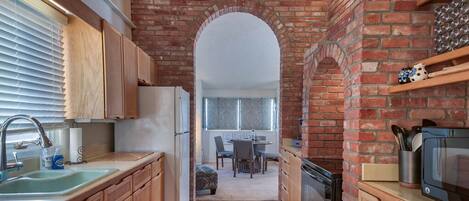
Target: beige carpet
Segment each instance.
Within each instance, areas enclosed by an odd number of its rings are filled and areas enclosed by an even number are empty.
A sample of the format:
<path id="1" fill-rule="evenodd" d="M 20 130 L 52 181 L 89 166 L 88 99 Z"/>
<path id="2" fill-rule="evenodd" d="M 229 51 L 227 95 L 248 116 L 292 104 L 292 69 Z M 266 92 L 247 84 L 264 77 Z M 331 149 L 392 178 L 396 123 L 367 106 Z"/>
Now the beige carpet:
<path id="1" fill-rule="evenodd" d="M 237 178 L 234 178 L 231 163 L 231 161 L 225 163 L 225 167 L 221 169 L 221 163 L 218 172 L 218 187 L 216 195 L 210 195 L 210 191 L 203 191 L 197 192 L 197 200 L 200 201 L 268 201 L 278 201 L 278 163 L 269 161 L 268 171 L 264 175 L 261 173 L 257 173 L 253 175 L 253 179 L 250 179 L 250 174 L 244 173 L 237 174 Z M 215 164 L 209 164 L 215 168 Z"/>

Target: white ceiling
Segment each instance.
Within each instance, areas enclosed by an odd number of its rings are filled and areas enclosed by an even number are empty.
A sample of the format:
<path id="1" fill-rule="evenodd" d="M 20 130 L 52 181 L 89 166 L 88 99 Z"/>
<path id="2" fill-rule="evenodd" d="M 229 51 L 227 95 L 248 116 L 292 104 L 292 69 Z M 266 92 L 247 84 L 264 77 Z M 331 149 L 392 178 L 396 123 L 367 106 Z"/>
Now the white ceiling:
<path id="1" fill-rule="evenodd" d="M 275 35 L 267 24 L 260 19 L 250 14 L 244 13 L 230 13 L 217 18 L 205 27 L 197 42 L 195 60 L 197 80 L 202 80 L 204 88 L 213 89 L 273 89 L 277 88 L 280 75 L 280 51 L 278 42 Z"/>

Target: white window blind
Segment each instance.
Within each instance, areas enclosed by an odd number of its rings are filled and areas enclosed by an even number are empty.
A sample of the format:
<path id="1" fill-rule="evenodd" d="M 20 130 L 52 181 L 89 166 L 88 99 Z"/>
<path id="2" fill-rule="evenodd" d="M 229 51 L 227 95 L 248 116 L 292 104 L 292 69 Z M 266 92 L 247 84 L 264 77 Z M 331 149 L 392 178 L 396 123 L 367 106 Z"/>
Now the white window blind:
<path id="1" fill-rule="evenodd" d="M 56 21 L 47 17 L 33 8 L 19 0 L 1 0 L 0 7 L 0 123 L 4 121 L 7 117 L 18 114 L 26 114 L 37 118 L 46 127 L 55 127 L 64 125 L 64 94 L 63 90 L 64 84 L 62 36 L 62 25 Z M 21 130 L 31 128 L 31 123 L 24 121 L 18 121 L 12 125 L 10 129 Z"/>

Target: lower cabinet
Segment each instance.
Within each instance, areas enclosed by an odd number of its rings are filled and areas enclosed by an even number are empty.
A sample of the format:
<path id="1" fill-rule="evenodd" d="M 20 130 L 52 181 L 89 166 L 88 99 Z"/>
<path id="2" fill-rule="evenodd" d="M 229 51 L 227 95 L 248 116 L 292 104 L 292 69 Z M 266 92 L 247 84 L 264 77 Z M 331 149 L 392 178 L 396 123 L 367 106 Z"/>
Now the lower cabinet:
<path id="1" fill-rule="evenodd" d="M 134 192 L 132 197 L 133 199 L 133 201 L 151 201 L 151 182 L 147 182 L 143 187 Z"/>
<path id="2" fill-rule="evenodd" d="M 151 179 L 151 200 L 154 201 L 164 201 L 164 187 L 163 189 L 164 183 L 164 176 L 163 178 L 164 172 L 161 172 Z"/>
<path id="3" fill-rule="evenodd" d="M 132 173 L 126 177 L 116 184 L 112 185 L 101 191 L 87 198 L 86 201 L 164 201 L 164 178 L 163 180 L 164 172 L 164 167 L 163 165 L 164 157 L 163 155 L 150 164 Z"/>
<path id="4" fill-rule="evenodd" d="M 280 194 L 279 196 L 281 201 L 301 201 L 301 160 L 300 156 L 299 156 L 294 153 L 290 152 L 287 150 L 282 148 L 280 151 L 281 158 L 280 159 Z"/>

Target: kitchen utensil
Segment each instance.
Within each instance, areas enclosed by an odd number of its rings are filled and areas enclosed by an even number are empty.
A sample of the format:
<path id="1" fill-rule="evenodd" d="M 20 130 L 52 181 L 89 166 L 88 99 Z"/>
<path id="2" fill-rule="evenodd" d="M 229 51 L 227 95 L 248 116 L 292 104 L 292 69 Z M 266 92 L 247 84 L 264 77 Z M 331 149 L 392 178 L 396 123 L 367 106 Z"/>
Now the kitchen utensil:
<path id="1" fill-rule="evenodd" d="M 405 132 L 404 131 L 401 127 L 394 125 L 391 126 L 393 132 L 398 139 L 399 143 L 398 143 L 400 147 L 401 150 L 406 151 L 407 149 L 405 144 L 404 135 Z"/>
<path id="2" fill-rule="evenodd" d="M 422 133 L 417 133 L 412 140 L 412 151 L 415 152 L 419 150 L 422 144 Z"/>
<path id="3" fill-rule="evenodd" d="M 434 121 L 426 119 L 423 119 L 422 122 L 422 127 L 430 127 L 437 126 L 437 125 Z"/>
<path id="4" fill-rule="evenodd" d="M 413 148 L 413 147 L 412 143 L 413 139 L 416 135 L 417 134 L 422 132 L 422 127 L 420 126 L 413 126 L 410 132 L 408 132 L 408 134 L 405 139 L 406 141 L 406 145 L 408 149 L 408 150 L 412 150 Z"/>

